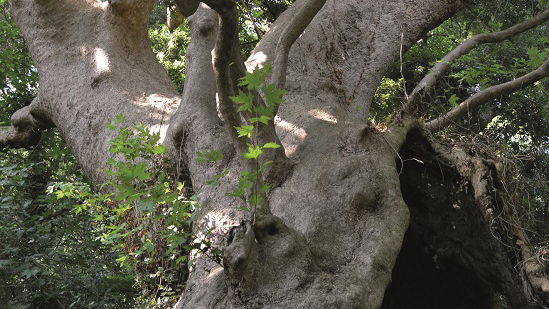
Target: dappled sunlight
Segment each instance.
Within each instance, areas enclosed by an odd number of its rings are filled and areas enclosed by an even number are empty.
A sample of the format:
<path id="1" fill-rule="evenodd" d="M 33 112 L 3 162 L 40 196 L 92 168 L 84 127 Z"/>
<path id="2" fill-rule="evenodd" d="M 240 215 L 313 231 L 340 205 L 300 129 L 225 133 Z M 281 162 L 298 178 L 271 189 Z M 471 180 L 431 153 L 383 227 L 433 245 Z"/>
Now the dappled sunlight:
<path id="1" fill-rule="evenodd" d="M 337 124 L 336 123 L 338 122 L 336 117 L 325 111 L 317 109 L 312 109 L 307 113 L 317 119 L 331 123 Z"/>
<path id="2" fill-rule="evenodd" d="M 109 2 L 107 1 L 88 1 L 88 3 L 97 8 L 105 9 L 109 6 Z"/>
<path id="3" fill-rule="evenodd" d="M 200 244 L 200 250 L 196 249 L 192 250 L 190 254 L 192 261 L 204 254 L 200 251 L 206 249 L 206 244 L 220 235 L 227 235 L 234 226 L 239 226 L 242 219 L 241 217 L 235 215 L 235 208 L 225 208 L 208 212 L 200 221 L 198 224 L 201 227 L 195 236 L 194 243 L 196 244 Z"/>
<path id="4" fill-rule="evenodd" d="M 246 67 L 249 72 L 250 72 L 257 67 L 261 68 L 270 60 L 268 55 L 261 51 L 260 51 L 251 55 L 246 62 Z"/>
<path id="5" fill-rule="evenodd" d="M 155 94 L 145 95 L 135 100 L 134 104 L 149 111 L 146 118 L 140 120 L 143 124 L 147 126 L 152 133 L 160 133 L 160 142 L 163 142 L 167 132 L 170 118 L 175 112 L 180 102 L 181 98 L 179 97 L 169 97 L 154 93 Z"/>
<path id="6" fill-rule="evenodd" d="M 284 145 L 286 156 L 290 157 L 294 155 L 300 144 L 304 141 L 307 136 L 307 132 L 302 128 L 282 119 L 278 115 L 275 118 L 275 125 L 279 134 Z"/>
<path id="7" fill-rule="evenodd" d="M 110 72 L 110 64 L 108 56 L 106 52 L 101 48 L 98 47 L 94 49 L 94 53 L 95 73 L 97 75 L 102 75 Z"/>

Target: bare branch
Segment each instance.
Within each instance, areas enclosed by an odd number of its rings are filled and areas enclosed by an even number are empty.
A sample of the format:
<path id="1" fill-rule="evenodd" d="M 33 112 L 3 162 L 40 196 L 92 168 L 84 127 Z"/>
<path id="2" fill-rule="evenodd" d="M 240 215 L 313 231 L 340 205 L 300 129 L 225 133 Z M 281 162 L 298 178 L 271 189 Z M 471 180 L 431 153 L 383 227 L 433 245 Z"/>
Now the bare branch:
<path id="1" fill-rule="evenodd" d="M 514 80 L 490 87 L 474 95 L 466 100 L 444 115 L 430 121 L 425 126 L 432 131 L 438 131 L 446 127 L 456 120 L 466 115 L 468 111 L 474 109 L 480 105 L 496 97 L 514 92 L 520 89 L 524 86 L 530 85 L 537 81 L 549 76 L 549 59 L 545 63 L 535 70 Z"/>
<path id="2" fill-rule="evenodd" d="M 423 78 L 415 88 L 409 97 L 403 109 L 405 113 L 410 112 L 412 108 L 420 102 L 421 97 L 433 87 L 438 79 L 448 70 L 453 61 L 466 54 L 479 45 L 486 43 L 493 43 L 503 41 L 513 36 L 521 33 L 537 26 L 549 20 L 549 8 L 542 13 L 530 19 L 499 32 L 478 34 L 465 41 L 449 53 L 431 69 L 430 73 Z"/>
<path id="3" fill-rule="evenodd" d="M 290 49 L 299 36 L 300 36 L 316 15 L 325 4 L 326 0 L 302 0 L 306 1 L 293 17 L 282 33 L 278 41 L 276 49 L 271 80 L 278 88 L 285 88 L 288 59 Z"/>
<path id="4" fill-rule="evenodd" d="M 32 115 L 30 106 L 26 106 L 14 113 L 11 118 L 12 126 L 10 127 L 0 127 L 0 150 L 1 150 L 7 147 L 18 148 L 26 148 L 37 145 L 40 139 L 42 130 L 52 126 L 50 124 L 41 120 Z"/>

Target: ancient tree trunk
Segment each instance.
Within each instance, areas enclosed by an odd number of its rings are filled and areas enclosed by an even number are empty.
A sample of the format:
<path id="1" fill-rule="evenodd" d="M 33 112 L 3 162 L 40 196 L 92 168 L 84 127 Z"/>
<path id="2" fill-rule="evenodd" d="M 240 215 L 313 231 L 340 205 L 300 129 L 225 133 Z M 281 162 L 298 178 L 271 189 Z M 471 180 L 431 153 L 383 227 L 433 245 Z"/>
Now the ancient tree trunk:
<path id="1" fill-rule="evenodd" d="M 111 133 L 102 125 L 118 113 L 125 114 L 129 123 L 143 123 L 163 133 L 169 126 L 165 140 L 181 173 L 188 174 L 202 205 L 195 228 L 198 235 L 207 228 L 215 227 L 211 238 L 224 249 L 222 267 L 202 255 L 197 255 L 178 308 L 399 308 L 399 290 L 408 279 L 398 265 L 406 265 L 407 252 L 398 260 L 396 281 L 386 293 L 402 243 L 413 244 L 409 239 L 421 234 L 422 245 L 453 262 L 457 253 L 441 254 L 439 248 L 447 249 L 448 245 L 433 238 L 442 232 L 428 229 L 436 222 L 422 219 L 421 207 L 426 207 L 436 217 L 438 209 L 415 195 L 414 174 L 405 164 L 403 173 L 395 161 L 402 146 L 401 154 L 413 153 L 414 143 L 406 140 L 409 131 L 419 132 L 420 123 L 408 117 L 382 132 L 369 128 L 366 119 L 375 89 L 387 68 L 397 59 L 402 46 L 406 49 L 424 34 L 462 7 L 466 1 L 442 0 L 400 1 L 328 0 L 291 49 L 285 82 L 288 92 L 275 120 L 276 133 L 286 151 L 285 173 L 277 173 L 275 187 L 267 194 L 272 215 L 251 223 L 249 213 L 239 210 L 242 201 L 225 195 L 236 182 L 242 163 L 218 114 L 215 73 L 212 68 L 212 53 L 219 28 L 218 14 L 207 6 L 194 1 L 175 1 L 190 15 L 191 43 L 187 50 L 187 76 L 183 98 L 179 97 L 164 71 L 154 58 L 146 37 L 146 20 L 153 4 L 152 0 L 98 2 L 93 0 L 11 0 L 11 6 L 40 72 L 40 94 L 2 141 L 8 146 L 33 142 L 36 130 L 52 125 L 58 128 L 91 179 L 98 184 L 106 177 L 100 170 L 111 155 L 107 150 Z M 463 304 L 493 304 L 494 295 L 502 295 L 515 306 L 523 305 L 525 299 L 517 290 L 517 281 L 502 257 L 496 268 L 480 265 L 476 269 L 471 258 L 486 258 L 481 251 L 455 263 L 473 273 L 469 282 L 482 285 L 482 300 Z M 307 1 L 298 0 L 271 27 L 246 63 L 249 69 L 275 59 L 277 44 L 285 28 Z M 205 166 L 199 165 L 195 159 L 198 150 L 221 150 L 225 159 Z M 478 221 L 479 229 L 486 224 L 477 210 L 470 210 L 477 202 L 471 198 L 472 190 L 463 194 L 464 210 Z M 231 171 L 220 187 L 210 187 L 206 182 L 224 169 Z M 436 179 L 437 184 L 453 185 L 459 179 L 455 167 L 449 172 L 454 178 Z M 454 241 L 462 241 L 461 235 L 442 235 Z M 412 229 L 405 238 L 412 210 Z M 420 137 L 418 143 L 429 146 L 430 142 Z M 219 1 L 204 1 L 217 6 Z M 489 238 L 483 229 L 481 237 Z M 475 297 L 476 290 L 466 295 Z"/>

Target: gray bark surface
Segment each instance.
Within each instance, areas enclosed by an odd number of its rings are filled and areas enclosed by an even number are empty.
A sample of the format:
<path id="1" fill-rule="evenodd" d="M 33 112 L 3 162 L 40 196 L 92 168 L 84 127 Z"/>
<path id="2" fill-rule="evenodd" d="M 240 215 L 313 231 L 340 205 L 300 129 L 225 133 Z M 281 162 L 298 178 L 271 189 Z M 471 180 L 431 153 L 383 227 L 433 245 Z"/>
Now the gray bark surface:
<path id="1" fill-rule="evenodd" d="M 212 9 L 195 1 L 177 1 L 190 12 L 191 43 L 187 50 L 185 92 L 180 96 L 151 51 L 146 35 L 146 21 L 154 0 L 96 2 L 92 0 L 10 0 L 13 12 L 27 42 L 40 74 L 40 98 L 29 107 L 30 115 L 58 128 L 89 177 L 97 184 L 105 180 L 102 169 L 112 154 L 108 152 L 109 139 L 114 135 L 103 125 L 117 114 L 125 114 L 128 123 L 142 123 L 163 134 L 179 173 L 187 174 L 202 206 L 195 227 L 198 237 L 209 237 L 224 249 L 224 268 L 198 253 L 195 257 L 186 288 L 175 308 L 380 308 L 410 220 L 409 210 L 401 193 L 401 182 L 395 161 L 409 131 L 420 126 L 417 121 L 406 119 L 381 132 L 369 128 L 366 119 L 375 89 L 388 67 L 398 59 L 402 44 L 406 50 L 423 35 L 460 9 L 467 1 L 444 0 L 382 1 L 328 0 L 290 50 L 287 70 L 285 102 L 279 109 L 275 127 L 289 161 L 288 170 L 268 195 L 272 215 L 250 226 L 249 213 L 238 210 L 243 202 L 225 195 L 237 181 L 243 165 L 219 116 L 216 100 L 217 85 L 212 67 L 212 52 L 215 47 L 219 16 Z M 304 2 L 299 0 L 280 16 L 261 40 L 246 64 L 249 69 L 275 59 L 277 43 L 286 25 Z M 219 149 L 225 156 L 220 162 L 201 165 L 196 162 L 196 152 Z M 230 172 L 219 187 L 208 186 L 207 181 L 227 168 Z M 209 236 L 200 234 L 212 226 L 214 233 Z"/>

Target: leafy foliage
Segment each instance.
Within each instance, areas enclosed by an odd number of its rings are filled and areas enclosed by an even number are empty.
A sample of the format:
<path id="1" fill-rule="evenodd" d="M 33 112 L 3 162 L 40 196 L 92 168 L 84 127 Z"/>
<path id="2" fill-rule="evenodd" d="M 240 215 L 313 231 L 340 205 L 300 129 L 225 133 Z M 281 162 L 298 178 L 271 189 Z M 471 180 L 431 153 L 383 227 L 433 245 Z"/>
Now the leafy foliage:
<path id="1" fill-rule="evenodd" d="M 17 27 L 8 11 L 8 5 L 6 0 L 0 0 L 0 40 L 3 44 L 0 48 L 0 125 L 4 125 L 8 124 L 10 115 L 17 110 L 29 104 L 36 94 L 38 75 L 35 67 L 33 66 L 31 58 Z"/>
<path id="2" fill-rule="evenodd" d="M 257 67 L 240 79 L 239 86 L 244 87 L 246 90 L 240 90 L 238 95 L 231 98 L 234 103 L 239 105 L 239 112 L 247 112 L 255 117 L 246 118 L 247 124 L 234 128 L 237 130 L 239 138 L 245 138 L 248 142 L 248 151 L 242 154 L 242 159 L 254 161 L 255 170 L 251 171 L 246 171 L 242 172 L 239 179 L 239 183 L 236 189 L 227 195 L 245 198 L 249 207 L 242 207 L 243 210 L 255 209 L 263 200 L 262 196 L 269 190 L 269 185 L 261 182 L 263 171 L 273 162 L 269 161 L 260 163 L 260 158 L 266 150 L 280 148 L 281 146 L 274 142 L 268 142 L 262 145 L 259 144 L 256 136 L 258 130 L 261 125 L 266 125 L 274 119 L 275 107 L 283 102 L 282 98 L 287 91 L 277 88 L 275 85 L 266 83 L 266 79 L 271 73 L 271 65 L 269 64 L 262 68 Z M 261 91 L 265 101 L 264 105 L 254 101 L 253 91 Z"/>
<path id="3" fill-rule="evenodd" d="M 190 42 L 190 38 L 188 25 L 185 21 L 183 25 L 177 28 L 171 33 L 170 32 L 166 24 L 159 24 L 155 25 L 149 29 L 149 37 L 153 51 L 155 52 L 157 58 L 167 71 L 170 78 L 173 81 L 180 93 L 182 94 L 185 77 L 185 63 L 184 63 L 186 48 Z"/>
<path id="4" fill-rule="evenodd" d="M 77 214 L 71 211 L 72 205 L 78 201 L 72 198 L 59 200 L 47 192 L 52 182 L 63 183 L 76 189 L 88 188 L 86 180 L 72 155 L 54 130 L 45 133 L 39 145 L 31 150 L 10 150 L 0 153 L 0 221 L 0 240 L 0 296 L 2 308 L 133 308 L 135 303 L 134 299 L 139 293 L 133 287 L 134 275 L 119 267 L 112 248 L 98 241 L 100 233 L 90 216 L 84 213 Z M 7 1 L 0 0 L 0 37 L 2 44 L 0 51 L 0 124 L 7 125 L 13 112 L 29 104 L 35 96 L 38 85 L 38 75 L 16 25 L 9 14 Z"/>
<path id="5" fill-rule="evenodd" d="M 117 261 L 123 266 L 131 267 L 137 274 L 137 283 L 142 289 L 143 299 L 149 308 L 173 303 L 181 290 L 186 277 L 186 257 L 192 248 L 190 233 L 194 209 L 199 205 L 195 202 L 182 196 L 184 185 L 176 182 L 166 174 L 163 158 L 166 148 L 159 144 L 159 134 L 152 134 L 146 127 L 139 125 L 132 128 L 122 125 L 125 120 L 121 114 L 106 126 L 118 132 L 117 136 L 111 140 L 110 152 L 118 154 L 121 158 L 108 161 L 109 167 L 106 172 L 111 179 L 103 184 L 97 193 L 75 187 L 71 184 L 55 184 L 53 191 L 59 199 L 77 197 L 84 202 L 75 206 L 76 213 L 86 213 L 91 217 L 101 233 L 101 241 L 117 251 Z"/>
<path id="6" fill-rule="evenodd" d="M 47 192 L 52 182 L 62 183 L 66 192 L 84 191 L 89 190 L 84 178 L 69 150 L 62 144 L 58 135 L 50 131 L 44 138 L 41 145 L 31 151 L 15 150 L 0 154 L 0 219 L 3 223 L 0 227 L 0 237 L 3 241 L 0 245 L 0 297 L 8 308 L 115 308 L 131 308 L 138 293 L 133 287 L 134 278 L 132 274 L 121 269 L 114 259 L 115 255 L 111 247 L 99 242 L 100 232 L 89 214 L 71 212 L 72 204 L 78 202 L 72 194 L 64 199 L 58 199 Z"/>

